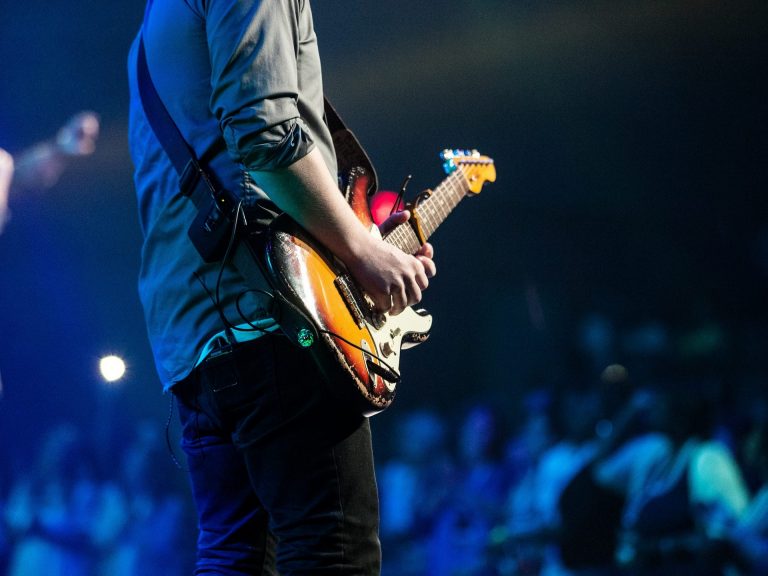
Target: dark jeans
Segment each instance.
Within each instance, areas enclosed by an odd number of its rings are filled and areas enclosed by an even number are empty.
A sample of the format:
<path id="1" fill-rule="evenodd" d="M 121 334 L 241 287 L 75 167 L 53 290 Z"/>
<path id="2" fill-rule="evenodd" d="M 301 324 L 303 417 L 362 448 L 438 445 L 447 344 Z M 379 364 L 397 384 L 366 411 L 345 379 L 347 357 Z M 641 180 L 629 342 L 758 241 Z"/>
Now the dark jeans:
<path id="1" fill-rule="evenodd" d="M 380 549 L 378 537 L 378 501 L 368 420 L 340 406 L 306 352 L 294 347 L 281 336 L 271 335 L 243 345 L 235 352 L 205 363 L 175 387 L 182 425 L 182 445 L 187 457 L 192 489 L 199 517 L 198 560 L 195 574 L 249 575 L 340 574 L 373 575 L 380 573 Z"/>

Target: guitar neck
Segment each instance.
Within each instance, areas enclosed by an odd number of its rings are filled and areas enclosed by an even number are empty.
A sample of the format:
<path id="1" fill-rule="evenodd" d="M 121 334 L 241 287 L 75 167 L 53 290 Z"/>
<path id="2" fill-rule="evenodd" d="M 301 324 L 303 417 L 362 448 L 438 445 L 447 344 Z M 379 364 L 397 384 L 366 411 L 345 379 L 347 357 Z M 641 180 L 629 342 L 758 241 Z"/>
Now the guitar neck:
<path id="1" fill-rule="evenodd" d="M 418 213 L 418 217 L 424 238 L 429 238 L 470 190 L 466 175 L 459 169 L 452 173 L 432 191 L 429 196 L 419 202 L 414 210 Z M 409 254 L 414 254 L 421 247 L 421 243 L 410 222 L 406 222 L 396 227 L 386 236 L 385 240 Z"/>

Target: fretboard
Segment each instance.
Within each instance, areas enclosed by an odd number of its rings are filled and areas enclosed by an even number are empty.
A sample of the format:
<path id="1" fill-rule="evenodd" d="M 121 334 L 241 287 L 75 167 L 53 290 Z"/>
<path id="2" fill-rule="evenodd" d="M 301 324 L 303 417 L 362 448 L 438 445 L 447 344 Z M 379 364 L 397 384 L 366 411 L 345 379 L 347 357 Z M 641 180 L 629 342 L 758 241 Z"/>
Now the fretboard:
<path id="1" fill-rule="evenodd" d="M 429 196 L 417 204 L 416 210 L 424 237 L 429 238 L 465 196 L 469 190 L 468 182 L 460 166 L 434 189 Z M 409 221 L 398 226 L 387 235 L 385 240 L 409 254 L 414 254 L 420 248 L 421 244 Z"/>

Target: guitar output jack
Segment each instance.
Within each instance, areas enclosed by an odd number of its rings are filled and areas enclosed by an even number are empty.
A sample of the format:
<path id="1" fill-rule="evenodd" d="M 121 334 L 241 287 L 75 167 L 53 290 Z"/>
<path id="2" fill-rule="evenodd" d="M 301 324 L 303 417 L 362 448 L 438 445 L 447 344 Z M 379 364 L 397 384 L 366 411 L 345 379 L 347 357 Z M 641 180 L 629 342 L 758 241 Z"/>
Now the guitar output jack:
<path id="1" fill-rule="evenodd" d="M 303 348 L 308 348 L 313 345 L 314 341 L 314 337 L 311 330 L 305 328 L 301 328 L 297 333 L 297 341 L 299 345 Z"/>

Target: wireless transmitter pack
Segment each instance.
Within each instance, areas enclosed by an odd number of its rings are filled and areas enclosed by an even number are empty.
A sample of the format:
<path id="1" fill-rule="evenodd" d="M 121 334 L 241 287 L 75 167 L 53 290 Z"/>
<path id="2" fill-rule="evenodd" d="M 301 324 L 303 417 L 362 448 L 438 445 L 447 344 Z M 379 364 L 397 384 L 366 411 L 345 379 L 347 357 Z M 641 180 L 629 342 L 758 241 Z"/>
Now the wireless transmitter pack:
<path id="1" fill-rule="evenodd" d="M 180 189 L 193 200 L 198 209 L 197 215 L 188 229 L 188 236 L 198 252 L 206 263 L 210 263 L 222 260 L 230 241 L 233 228 L 235 222 L 238 200 L 235 195 L 223 188 L 214 186 L 207 174 L 196 161 L 190 160 L 180 178 Z"/>

